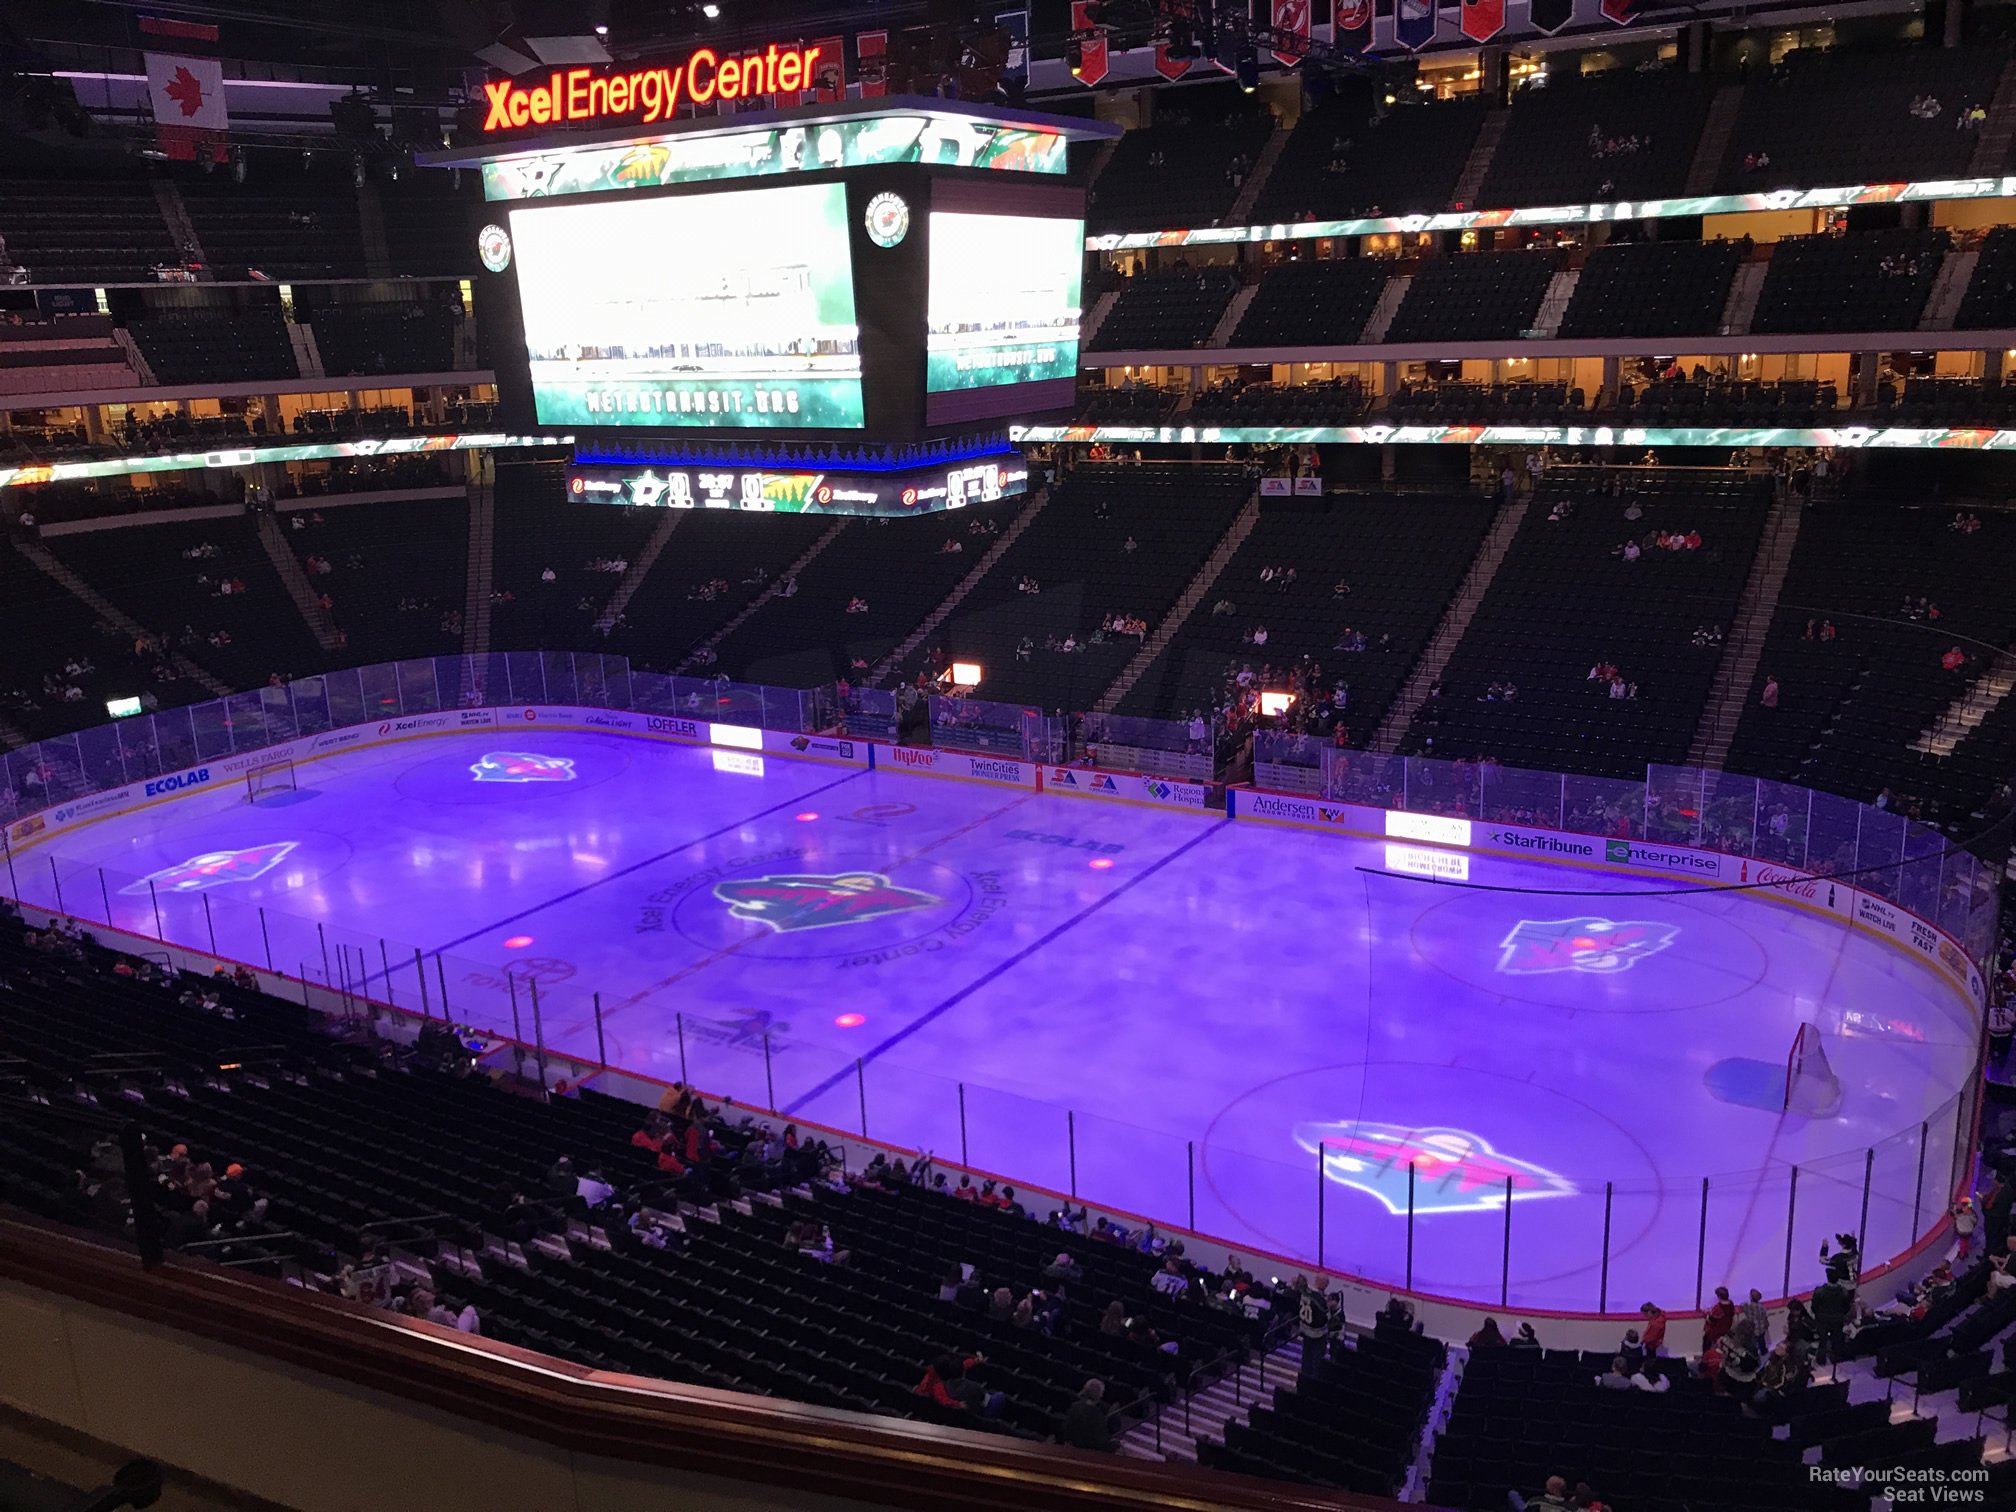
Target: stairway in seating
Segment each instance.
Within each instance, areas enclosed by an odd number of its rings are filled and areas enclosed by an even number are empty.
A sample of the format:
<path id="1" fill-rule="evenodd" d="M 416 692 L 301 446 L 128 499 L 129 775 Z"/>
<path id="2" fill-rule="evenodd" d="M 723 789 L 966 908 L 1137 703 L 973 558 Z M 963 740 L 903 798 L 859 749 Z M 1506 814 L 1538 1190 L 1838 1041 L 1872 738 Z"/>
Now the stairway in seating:
<path id="1" fill-rule="evenodd" d="M 374 279 L 386 279 L 393 275 L 392 262 L 385 230 L 384 202 L 376 181 L 367 175 L 357 183 L 357 202 L 361 242 L 368 276 Z"/>
<path id="2" fill-rule="evenodd" d="M 1167 648 L 1257 524 L 1260 514 L 1260 497 L 1256 489 L 1205 562 L 1198 569 L 1179 598 L 1094 706 L 1096 713 L 1112 713 L 1153 661 Z"/>
<path id="3" fill-rule="evenodd" d="M 1486 114 L 1469 156 L 1452 192 L 1452 205 L 1471 207 L 1485 179 L 1509 120 L 1509 108 L 1493 108 Z"/>
<path id="4" fill-rule="evenodd" d="M 1081 321 L 1080 352 L 1088 351 L 1099 329 L 1117 301 L 1121 290 L 1115 288 L 1100 294 Z"/>
<path id="5" fill-rule="evenodd" d="M 210 260 L 202 244 L 177 186 L 173 180 L 155 177 L 151 183 L 153 193 L 173 242 L 185 255 L 202 264 L 206 271 L 205 278 L 215 276 L 208 272 Z"/>
<path id="6" fill-rule="evenodd" d="M 1223 348 L 1229 345 L 1233 333 L 1253 301 L 1259 287 L 1256 282 L 1241 286 L 1223 314 L 1204 345 L 1210 348 Z"/>
<path id="7" fill-rule="evenodd" d="M 1733 624 L 1726 628 L 1721 660 L 1688 755 L 1688 765 L 1720 770 L 1727 756 L 1755 675 L 1789 567 L 1804 510 L 1788 497 L 1775 502 L 1747 578 Z"/>
<path id="8" fill-rule="evenodd" d="M 1550 338 L 1557 336 L 1579 280 L 1579 270 L 1561 270 L 1553 274 L 1534 321 L 1534 327 L 1543 335 Z"/>
<path id="9" fill-rule="evenodd" d="M 1712 191 L 1739 114 L 1745 86 L 1737 83 L 1724 84 L 1716 93 L 1706 117 L 1682 192 L 1687 196 L 1704 196 Z"/>
<path id="10" fill-rule="evenodd" d="M 1718 328 L 1721 334 L 1735 336 L 1748 334 L 1757 306 L 1768 269 L 1768 262 L 1753 260 L 1739 264 L 1733 279 Z"/>
<path id="11" fill-rule="evenodd" d="M 1291 134 L 1291 130 L 1278 122 L 1244 180 L 1232 205 L 1219 223 L 1236 226 L 1246 224 Z"/>
<path id="12" fill-rule="evenodd" d="M 877 687 L 894 668 L 899 666 L 954 610 L 1001 558 L 1048 502 L 1049 489 L 1047 483 L 1036 489 L 1016 516 L 994 539 L 988 550 L 982 554 L 941 603 L 879 663 L 860 680 L 863 687 Z"/>
<path id="13" fill-rule="evenodd" d="M 1361 345 L 1377 345 L 1383 343 L 1392 322 L 1405 299 L 1412 282 L 1412 274 L 1401 274 L 1387 278 L 1362 334 Z"/>
<path id="14" fill-rule="evenodd" d="M 1911 743 L 1910 749 L 1943 758 L 1950 755 L 2016 687 L 2016 657 L 2006 652 L 1998 655 L 1990 667 L 1972 682 L 1966 691 L 1942 713 L 1932 727 Z"/>
<path id="15" fill-rule="evenodd" d="M 743 623 L 778 595 L 784 583 L 796 577 L 829 545 L 836 539 L 849 522 L 843 517 L 826 530 L 796 559 L 769 581 L 753 599 L 712 634 L 696 645 L 690 648 L 674 669 L 675 673 L 684 673 L 692 669 L 701 653 L 713 650 Z"/>
<path id="16" fill-rule="evenodd" d="M 1948 331 L 1952 330 L 1979 260 L 1979 246 L 1948 253 L 1943 260 L 1928 297 L 1919 328 L 1930 331 Z"/>
<path id="17" fill-rule="evenodd" d="M 671 509 L 666 511 L 651 535 L 633 558 L 629 568 L 595 620 L 596 628 L 606 634 L 614 625 L 668 543 L 671 535 L 688 512 L 682 510 Z"/>
<path id="18" fill-rule="evenodd" d="M 1969 174 L 1975 176 L 1992 176 L 2004 173 L 2010 160 L 2012 144 L 2016 144 L 2016 56 L 2004 64 L 1988 109 L 1987 119 L 1980 130 L 1968 169 Z"/>
<path id="19" fill-rule="evenodd" d="M 146 638 L 160 641 L 162 637 L 127 615 L 39 544 L 16 540 L 15 549 L 32 564 L 132 641 Z M 196 683 L 216 697 L 224 697 L 235 690 L 198 665 L 182 652 L 168 654 L 167 660 L 178 678 Z"/>
<path id="20" fill-rule="evenodd" d="M 290 319 L 285 323 L 298 373 L 304 378 L 324 378 L 326 373 L 311 326 L 303 321 Z"/>
<path id="21" fill-rule="evenodd" d="M 487 480 L 470 486 L 469 552 L 465 577 L 464 630 L 463 655 L 473 659 L 482 659 L 490 649 L 494 566 L 495 500 L 494 482 Z"/>
<path id="22" fill-rule="evenodd" d="M 1294 1386 L 1301 1372 L 1302 1342 L 1293 1336 L 1258 1362 L 1258 1368 L 1246 1367 L 1194 1393 L 1182 1395 L 1163 1405 L 1157 1414 L 1129 1429 L 1117 1442 L 1116 1451 L 1123 1456 L 1154 1461 L 1197 1463 L 1197 1440 L 1206 1437 L 1222 1441 L 1227 1423 L 1246 1423 L 1254 1406 L 1271 1406 L 1277 1392 Z"/>
<path id="23" fill-rule="evenodd" d="M 340 646 L 337 629 L 330 614 L 320 607 L 319 595 L 310 582 L 303 566 L 287 539 L 288 534 L 273 512 L 262 510 L 254 515 L 256 533 L 283 586 L 324 653 L 333 653 Z"/>
<path id="24" fill-rule="evenodd" d="M 1370 743 L 1370 750 L 1389 754 L 1397 750 L 1399 742 L 1427 698 L 1428 691 L 1441 677 L 1454 650 L 1464 635 L 1526 515 L 1531 497 L 1524 496 L 1501 506 L 1475 558 L 1412 673 L 1394 699 Z"/>

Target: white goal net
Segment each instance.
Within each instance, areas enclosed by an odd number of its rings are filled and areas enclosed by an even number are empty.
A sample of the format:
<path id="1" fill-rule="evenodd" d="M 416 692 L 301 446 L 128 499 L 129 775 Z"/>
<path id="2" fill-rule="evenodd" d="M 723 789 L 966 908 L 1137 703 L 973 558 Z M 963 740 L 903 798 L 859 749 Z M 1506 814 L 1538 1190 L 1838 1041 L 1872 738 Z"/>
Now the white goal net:
<path id="1" fill-rule="evenodd" d="M 1814 1118 L 1833 1116 L 1841 1102 L 1841 1085 L 1829 1062 L 1820 1030 L 1809 1022 L 1800 1026 L 1788 1058 L 1784 1107 L 1786 1111 Z"/>
<path id="2" fill-rule="evenodd" d="M 296 791 L 295 765 L 291 760 L 281 759 L 252 768 L 247 774 L 247 800 L 255 803 L 266 797 Z"/>

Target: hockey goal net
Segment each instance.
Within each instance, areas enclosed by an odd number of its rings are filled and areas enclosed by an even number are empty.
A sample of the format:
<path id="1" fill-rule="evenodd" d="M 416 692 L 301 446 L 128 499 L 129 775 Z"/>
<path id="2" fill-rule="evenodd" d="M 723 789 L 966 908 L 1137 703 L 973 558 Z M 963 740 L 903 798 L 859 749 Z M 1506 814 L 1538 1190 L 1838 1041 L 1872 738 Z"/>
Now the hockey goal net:
<path id="1" fill-rule="evenodd" d="M 280 759 L 251 768 L 246 775 L 248 801 L 255 803 L 262 799 L 283 793 L 291 793 L 297 790 L 294 761 Z"/>
<path id="2" fill-rule="evenodd" d="M 1815 1025 L 1808 1023 L 1800 1026 L 1788 1057 L 1784 1107 L 1786 1111 L 1809 1117 L 1829 1117 L 1837 1110 L 1841 1099 L 1841 1085 L 1829 1062 L 1821 1033 Z"/>

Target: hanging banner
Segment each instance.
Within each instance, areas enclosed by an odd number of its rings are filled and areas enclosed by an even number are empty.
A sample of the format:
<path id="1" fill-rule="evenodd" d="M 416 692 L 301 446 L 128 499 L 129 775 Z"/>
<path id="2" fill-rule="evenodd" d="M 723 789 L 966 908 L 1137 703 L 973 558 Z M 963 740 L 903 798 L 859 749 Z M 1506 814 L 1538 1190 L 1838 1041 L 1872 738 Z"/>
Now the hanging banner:
<path id="1" fill-rule="evenodd" d="M 221 60 L 149 53 L 145 57 L 150 101 L 160 149 L 170 160 L 195 161 L 200 154 L 223 162 L 225 133 L 228 127 Z"/>
<path id="2" fill-rule="evenodd" d="M 1295 67 L 1307 55 L 1311 24 L 1311 0 L 1272 0 L 1273 58 L 1284 67 Z"/>
<path id="3" fill-rule="evenodd" d="M 1638 7 L 1638 0 L 1602 0 L 1601 11 L 1605 18 L 1614 24 L 1622 26 L 1632 24 L 1635 20 Z"/>
<path id="4" fill-rule="evenodd" d="M 1109 72 L 1109 50 L 1106 32 L 1091 20 L 1092 0 L 1074 0 L 1072 7 L 1072 44 L 1078 51 L 1079 63 L 1072 71 L 1077 81 L 1089 88 L 1102 82 Z"/>
<path id="5" fill-rule="evenodd" d="M 1026 90 L 1029 80 L 1030 11 L 1026 8 L 997 12 L 995 22 L 1007 35 L 1009 42 L 1007 59 L 1002 71 L 1002 83 L 1012 88 Z"/>
<path id="6" fill-rule="evenodd" d="M 883 97 L 887 91 L 885 68 L 886 64 L 888 34 L 886 30 L 860 32 L 856 37 L 856 57 L 861 98 Z"/>
<path id="7" fill-rule="evenodd" d="M 1395 16 L 1395 36 L 1397 44 L 1410 50 L 1418 50 L 1434 40 L 1438 26 L 1437 0 L 1397 0 Z"/>
<path id="8" fill-rule="evenodd" d="M 1503 30 L 1505 23 L 1506 0 L 1462 0 L 1460 12 L 1460 28 L 1464 37 L 1480 43 L 1487 42 Z"/>
<path id="9" fill-rule="evenodd" d="M 816 65 L 809 88 L 796 94 L 796 103 L 833 103 L 846 99 L 845 47 L 844 38 L 835 36 L 817 39 L 809 47 L 816 50 Z"/>
<path id="10" fill-rule="evenodd" d="M 1558 33 L 1573 20 L 1574 0 L 1530 0 L 1528 18 L 1533 27 L 1540 32 L 1550 35 Z"/>
<path id="11" fill-rule="evenodd" d="M 1191 56 L 1177 57 L 1170 54 L 1167 43 L 1158 43 L 1154 52 L 1154 65 L 1157 72 L 1166 79 L 1173 81 L 1181 78 L 1188 70 L 1194 60 Z"/>
<path id="12" fill-rule="evenodd" d="M 1333 37 L 1335 46 L 1349 53 L 1362 54 L 1368 50 L 1371 44 L 1375 0 L 1338 0 Z"/>

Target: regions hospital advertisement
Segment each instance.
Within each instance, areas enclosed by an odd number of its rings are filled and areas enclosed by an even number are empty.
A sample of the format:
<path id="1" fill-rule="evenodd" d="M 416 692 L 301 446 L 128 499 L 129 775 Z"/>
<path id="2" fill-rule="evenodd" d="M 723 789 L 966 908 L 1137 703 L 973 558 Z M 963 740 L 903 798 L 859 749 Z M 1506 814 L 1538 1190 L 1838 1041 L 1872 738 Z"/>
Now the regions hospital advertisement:
<path id="1" fill-rule="evenodd" d="M 536 413 L 541 425 L 858 430 L 864 423 L 862 368 L 843 185 L 784 185 L 698 196 L 537 205 L 513 209 L 509 225 Z"/>

